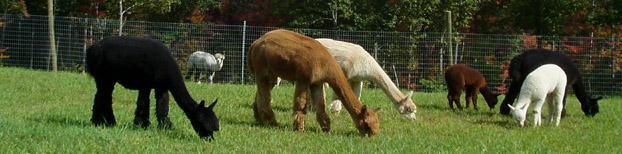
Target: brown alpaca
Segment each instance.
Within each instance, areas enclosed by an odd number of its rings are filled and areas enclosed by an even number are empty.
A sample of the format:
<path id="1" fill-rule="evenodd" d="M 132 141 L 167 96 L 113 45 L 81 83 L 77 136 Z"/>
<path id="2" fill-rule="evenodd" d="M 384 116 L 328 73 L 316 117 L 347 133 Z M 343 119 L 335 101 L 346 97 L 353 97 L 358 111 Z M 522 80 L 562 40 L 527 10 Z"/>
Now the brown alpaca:
<path id="1" fill-rule="evenodd" d="M 487 102 L 489 107 L 492 108 L 497 104 L 498 100 L 497 98 L 498 94 L 495 94 L 487 87 L 485 79 L 481 73 L 477 70 L 463 64 L 456 64 L 451 66 L 446 70 L 445 74 L 445 78 L 447 85 L 448 90 L 448 94 L 447 98 L 449 102 L 449 105 L 452 110 L 454 109 L 453 104 L 454 101 L 459 110 L 463 109 L 460 103 L 460 96 L 464 87 L 466 90 L 466 108 L 468 108 L 472 100 L 473 106 L 476 111 L 477 109 L 477 98 L 478 92 L 481 92 Z"/>
<path id="2" fill-rule="evenodd" d="M 324 47 L 317 41 L 309 37 L 287 30 L 275 30 L 267 33 L 252 43 L 247 56 L 248 69 L 256 78 L 257 90 L 255 100 L 253 104 L 255 119 L 263 123 L 274 126 L 278 126 L 271 105 L 271 90 L 277 82 L 278 77 L 290 81 L 294 81 L 296 86 L 294 100 L 294 122 L 295 130 L 304 131 L 304 125 L 306 114 L 305 108 L 307 93 L 311 92 L 311 96 L 316 100 L 317 118 L 322 130 L 326 132 L 330 131 L 330 119 L 325 110 L 325 95 L 323 87 L 323 83 L 328 83 L 342 102 L 353 119 L 360 134 L 369 135 L 373 135 L 379 133 L 379 126 L 378 119 L 375 113 L 380 108 L 373 110 L 368 110 L 366 106 L 362 105 L 353 92 L 339 66 Z"/>

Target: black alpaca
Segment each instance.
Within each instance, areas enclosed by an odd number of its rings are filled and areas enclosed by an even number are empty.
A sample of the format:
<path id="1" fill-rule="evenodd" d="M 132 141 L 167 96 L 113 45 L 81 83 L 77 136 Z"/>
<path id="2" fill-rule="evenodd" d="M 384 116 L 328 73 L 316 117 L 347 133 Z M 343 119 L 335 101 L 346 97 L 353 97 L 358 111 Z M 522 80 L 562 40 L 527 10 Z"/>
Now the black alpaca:
<path id="1" fill-rule="evenodd" d="M 560 53 L 542 49 L 532 49 L 518 55 L 513 58 L 509 68 L 509 75 L 512 80 L 509 91 L 506 95 L 500 107 L 501 114 L 509 115 L 510 109 L 507 104 L 512 105 L 519 92 L 524 80 L 527 75 L 540 66 L 546 64 L 555 64 L 561 67 L 567 75 L 567 84 L 572 86 L 576 96 L 581 104 L 581 108 L 586 116 L 593 116 L 600 111 L 597 101 L 603 97 L 593 98 L 585 91 L 582 82 L 582 78 L 578 69 L 573 63 L 570 58 Z M 562 116 L 565 116 L 565 108 L 562 111 Z M 563 101 L 564 107 L 566 102 L 565 100 L 566 96 L 565 95 Z"/>
<path id="2" fill-rule="evenodd" d="M 107 37 L 92 45 L 87 51 L 87 65 L 89 73 L 93 76 L 96 83 L 97 89 L 95 96 L 91 121 L 96 125 L 114 126 L 116 122 L 113 112 L 112 105 L 112 94 L 115 83 L 119 83 L 128 89 L 139 90 L 136 110 L 134 124 L 139 125 L 145 128 L 150 125 L 149 118 L 149 96 L 151 89 L 155 89 L 156 107 L 156 114 L 160 127 L 167 128 L 172 128 L 172 123 L 168 117 L 169 105 L 169 98 L 168 91 L 170 91 L 179 106 L 184 112 L 189 119 L 193 127 L 200 137 L 213 139 L 213 131 L 219 131 L 219 121 L 213 111 L 213 107 L 217 103 L 217 99 L 207 109 L 203 100 L 198 106 L 195 100 L 190 96 L 185 86 L 183 78 L 179 67 L 169 50 L 161 43 L 143 38 L 127 37 L 119 36 L 121 37 Z"/>

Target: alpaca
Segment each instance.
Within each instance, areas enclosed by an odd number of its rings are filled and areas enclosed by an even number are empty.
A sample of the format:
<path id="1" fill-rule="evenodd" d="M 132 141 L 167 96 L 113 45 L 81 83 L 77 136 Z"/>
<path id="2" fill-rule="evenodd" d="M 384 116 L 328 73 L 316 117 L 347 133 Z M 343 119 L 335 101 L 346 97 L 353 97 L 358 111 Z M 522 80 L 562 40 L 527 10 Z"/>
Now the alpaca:
<path id="1" fill-rule="evenodd" d="M 376 61 L 364 48 L 359 45 L 351 43 L 329 39 L 315 39 L 319 42 L 326 48 L 329 53 L 337 62 L 339 66 L 346 76 L 355 95 L 360 100 L 361 93 L 364 80 L 369 80 L 377 84 L 393 102 L 394 106 L 400 114 L 412 120 L 416 120 L 416 115 L 417 108 L 411 98 L 414 91 L 410 91 L 407 95 L 403 95 L 395 84 L 391 81 L 390 77 L 386 74 L 380 65 Z M 340 113 L 342 105 L 337 97 L 333 97 L 332 102 L 329 106 L 329 109 L 333 112 Z"/>
<path id="2" fill-rule="evenodd" d="M 196 51 L 190 55 L 187 62 L 188 66 L 187 74 L 185 79 L 188 80 L 191 76 L 195 76 L 194 78 L 199 85 L 201 82 L 200 78 L 203 73 L 208 73 L 208 79 L 210 84 L 214 83 L 213 82 L 213 78 L 216 72 L 221 70 L 225 58 L 224 54 L 217 53 L 214 55 L 201 51 Z M 213 73 L 209 74 L 210 70 Z"/>
<path id="3" fill-rule="evenodd" d="M 492 109 L 496 105 L 498 101 L 497 96 L 499 95 L 492 92 L 487 86 L 486 81 L 483 75 L 477 70 L 473 68 L 463 64 L 456 64 L 449 67 L 445 72 L 445 79 L 447 86 L 448 90 L 448 94 L 447 98 L 449 102 L 449 105 L 452 110 L 454 109 L 453 105 L 454 101 L 458 109 L 462 110 L 462 107 L 460 103 L 460 97 L 463 88 L 466 88 L 466 93 L 465 97 L 466 101 L 466 108 L 468 108 L 470 103 L 473 102 L 473 108 L 477 111 L 477 104 L 478 92 L 481 92 L 485 99 L 488 105 Z"/>
<path id="4" fill-rule="evenodd" d="M 541 126 L 541 109 L 544 101 L 548 101 L 549 115 L 548 125 L 554 120 L 557 127 L 559 125 L 563 104 L 563 97 L 565 93 L 567 82 L 567 77 L 564 71 L 559 66 L 552 64 L 546 64 L 537 68 L 526 76 L 520 90 L 520 95 L 516 107 L 508 106 L 513 113 L 513 118 L 518 121 L 520 126 L 523 127 L 526 118 L 527 110 L 530 104 L 534 103 L 533 111 L 534 113 L 534 126 Z"/>
<path id="5" fill-rule="evenodd" d="M 351 116 L 360 134 L 367 135 L 373 135 L 379 133 L 379 123 L 376 113 L 379 109 L 372 110 L 361 104 L 354 94 L 337 63 L 320 43 L 309 37 L 287 30 L 274 30 L 265 34 L 251 44 L 247 57 L 248 69 L 250 73 L 256 77 L 257 90 L 255 100 L 253 104 L 255 119 L 260 122 L 274 126 L 278 125 L 271 107 L 271 94 L 270 92 L 275 85 L 278 77 L 290 81 L 294 81 L 296 85 L 294 103 L 294 122 L 295 130 L 300 131 L 304 131 L 304 125 L 306 114 L 305 108 L 307 93 L 311 93 L 312 97 L 316 100 L 317 118 L 322 130 L 326 132 L 330 131 L 330 119 L 324 110 L 325 109 L 324 90 L 323 83 L 328 83 L 340 99 Z"/>
<path id="6" fill-rule="evenodd" d="M 514 57 L 511 61 L 509 69 L 509 74 L 512 81 L 509 90 L 504 99 L 500 107 L 500 113 L 503 114 L 508 115 L 510 111 L 506 104 L 512 104 L 516 98 L 521 88 L 519 85 L 522 85 L 526 75 L 528 74 L 540 66 L 546 64 L 555 64 L 562 68 L 566 73 L 568 85 L 572 85 L 574 91 L 577 98 L 581 104 L 581 108 L 586 116 L 593 116 L 600 111 L 597 101 L 603 97 L 592 98 L 584 89 L 581 75 L 578 69 L 573 63 L 570 58 L 560 53 L 542 49 L 532 49 Z M 562 111 L 562 118 L 565 114 L 565 108 Z M 565 96 L 563 96 L 563 104 L 565 104 Z"/>
<path id="7" fill-rule="evenodd" d="M 101 125 L 112 126 L 117 124 L 113 113 L 112 104 L 112 93 L 115 83 L 119 83 L 128 89 L 139 90 L 137 105 L 135 116 L 134 124 L 141 126 L 146 129 L 150 125 L 149 118 L 149 96 L 151 89 L 155 89 L 156 107 L 156 115 L 160 126 L 164 128 L 172 128 L 172 123 L 168 117 L 169 105 L 169 98 L 168 91 L 170 91 L 179 106 L 184 112 L 189 119 L 194 129 L 200 137 L 204 138 L 213 139 L 213 131 L 219 131 L 219 122 L 213 110 L 217 100 L 206 108 L 203 100 L 198 106 L 186 89 L 182 75 L 178 65 L 167 47 L 160 43 L 155 41 L 141 38 L 119 36 L 117 37 L 107 37 L 92 45 L 87 51 L 87 60 L 88 72 L 95 79 L 97 90 L 95 96 L 91 121 L 96 125 Z"/>

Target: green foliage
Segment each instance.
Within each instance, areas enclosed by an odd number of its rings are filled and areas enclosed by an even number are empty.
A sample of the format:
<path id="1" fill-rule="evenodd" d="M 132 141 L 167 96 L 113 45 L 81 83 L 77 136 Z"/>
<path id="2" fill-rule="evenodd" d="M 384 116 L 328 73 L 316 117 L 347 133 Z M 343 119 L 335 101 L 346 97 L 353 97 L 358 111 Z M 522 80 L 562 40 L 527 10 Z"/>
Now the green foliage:
<path id="1" fill-rule="evenodd" d="M 372 108 L 380 107 L 384 110 L 378 113 L 381 131 L 379 135 L 368 138 L 359 136 L 347 111 L 340 114 L 330 114 L 332 127 L 331 132 L 327 133 L 322 132 L 313 112 L 308 112 L 306 132 L 293 132 L 291 109 L 294 87 L 290 85 L 273 88 L 273 107 L 280 127 L 269 127 L 258 124 L 253 118 L 252 103 L 256 89 L 254 85 L 204 84 L 186 83 L 189 91 L 195 99 L 210 101 L 219 98 L 219 103 L 214 109 L 220 120 L 221 131 L 215 133 L 215 141 L 209 142 L 198 138 L 184 114 L 171 99 L 169 115 L 175 126 L 172 130 L 158 129 L 156 119 L 152 118 L 153 125 L 145 129 L 132 124 L 136 103 L 137 91 L 129 90 L 117 85 L 113 94 L 113 105 L 118 125 L 113 127 L 98 127 L 91 125 L 90 120 L 93 99 L 96 89 L 93 79 L 87 75 L 67 72 L 48 72 L 2 67 L 0 71 L 0 105 L 0 153 L 268 153 L 470 153 L 621 153 L 622 144 L 619 140 L 622 119 L 618 115 L 622 110 L 620 97 L 601 100 L 601 113 L 593 117 L 585 117 L 576 98 L 569 95 L 566 107 L 568 115 L 562 120 L 559 127 L 547 126 L 533 128 L 530 120 L 526 127 L 520 128 L 511 117 L 498 115 L 498 109 L 490 110 L 481 104 L 479 110 L 451 111 L 446 103 L 446 93 L 415 93 L 413 99 L 418 106 L 417 121 L 411 121 L 399 115 L 386 95 L 380 89 L 364 89 L 361 101 Z M 151 104 L 152 116 L 156 105 Z M 479 102 L 484 102 L 483 98 L 479 96 Z M 543 109 L 545 118 L 547 109 Z"/>
<path id="2" fill-rule="evenodd" d="M 438 92 L 446 90 L 445 80 L 443 79 L 434 78 L 432 79 L 421 79 L 420 81 L 422 85 L 423 85 L 425 89 L 428 89 L 434 92 Z"/>
<path id="3" fill-rule="evenodd" d="M 302 0 L 147 0 L 124 0 L 124 8 L 133 7 L 127 10 L 126 16 L 131 20 L 169 22 L 214 23 L 225 24 L 239 24 L 243 21 L 249 21 L 249 25 L 277 27 L 374 31 L 443 32 L 447 29 L 447 10 L 452 12 L 453 29 L 458 32 L 521 34 L 526 33 L 537 35 L 574 35 L 587 36 L 593 34 L 599 36 L 609 36 L 620 32 L 622 5 L 618 0 L 524 0 L 520 1 L 484 0 L 430 0 L 426 1 L 416 0 L 367 0 L 363 1 L 343 0 Z M 119 15 L 119 0 L 89 1 L 61 0 L 55 0 L 55 15 L 62 16 L 93 17 L 118 19 Z M 5 0 L 0 2 L 3 9 L 10 13 L 46 15 L 46 1 L 37 1 Z"/>

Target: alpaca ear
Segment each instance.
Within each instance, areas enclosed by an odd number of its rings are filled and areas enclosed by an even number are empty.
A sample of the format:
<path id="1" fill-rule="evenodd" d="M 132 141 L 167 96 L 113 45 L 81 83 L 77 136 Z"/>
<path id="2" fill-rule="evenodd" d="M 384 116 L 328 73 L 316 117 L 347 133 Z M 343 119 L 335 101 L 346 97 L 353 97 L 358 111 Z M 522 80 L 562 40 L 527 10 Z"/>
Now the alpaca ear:
<path id="1" fill-rule="evenodd" d="M 199 107 L 205 107 L 205 102 L 203 99 L 198 106 Z"/>
<path id="2" fill-rule="evenodd" d="M 217 98 L 212 104 L 208 106 L 208 110 L 212 110 L 215 105 L 217 104 L 218 100 Z"/>
<path id="3" fill-rule="evenodd" d="M 383 110 L 379 107 L 373 110 L 375 111 L 373 112 L 377 113 Z"/>
<path id="4" fill-rule="evenodd" d="M 406 100 L 411 99 L 412 96 L 414 92 L 412 91 L 411 91 L 399 102 L 404 103 Z"/>
<path id="5" fill-rule="evenodd" d="M 528 104 L 525 104 L 524 106 L 519 109 L 523 110 L 526 110 L 526 108 Z"/>
<path id="6" fill-rule="evenodd" d="M 507 104 L 509 108 L 513 111 L 515 110 L 515 108 L 509 104 Z"/>

